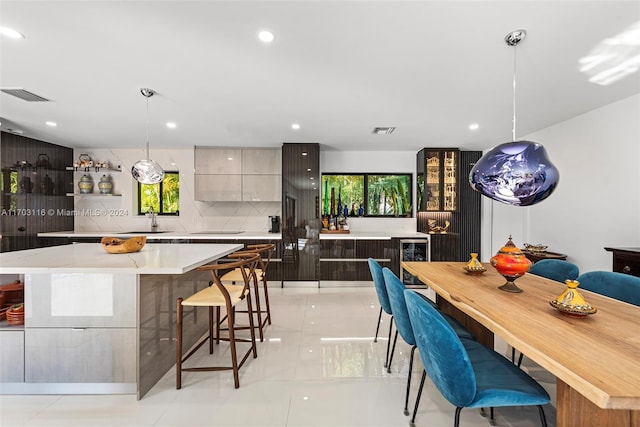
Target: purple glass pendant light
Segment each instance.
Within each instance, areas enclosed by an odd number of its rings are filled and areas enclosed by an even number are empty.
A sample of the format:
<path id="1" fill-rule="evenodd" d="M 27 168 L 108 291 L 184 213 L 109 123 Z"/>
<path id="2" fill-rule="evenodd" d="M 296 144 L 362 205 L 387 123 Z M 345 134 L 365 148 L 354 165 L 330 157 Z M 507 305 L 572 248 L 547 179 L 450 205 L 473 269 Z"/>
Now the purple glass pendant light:
<path id="1" fill-rule="evenodd" d="M 146 103 L 147 114 L 146 131 L 147 142 L 146 140 L 146 159 L 140 160 L 133 165 L 131 171 L 133 177 L 139 182 L 143 184 L 156 184 L 162 182 L 164 175 L 164 171 L 160 165 L 149 157 L 149 116 L 148 99 L 156 93 L 151 89 L 143 88 L 139 90 L 147 100 Z"/>
<path id="2" fill-rule="evenodd" d="M 515 90 L 516 86 L 515 59 L 515 46 L 526 37 L 526 30 L 517 30 L 508 34 L 505 38 L 507 45 L 514 47 L 513 110 L 513 126 L 512 133 L 513 141 L 498 145 L 482 156 L 472 169 L 469 176 L 469 182 L 473 189 L 490 198 L 503 203 L 518 206 L 528 206 L 533 205 L 547 198 L 555 189 L 559 180 L 559 172 L 549 158 L 543 146 L 538 143 L 524 140 L 516 141 Z"/>

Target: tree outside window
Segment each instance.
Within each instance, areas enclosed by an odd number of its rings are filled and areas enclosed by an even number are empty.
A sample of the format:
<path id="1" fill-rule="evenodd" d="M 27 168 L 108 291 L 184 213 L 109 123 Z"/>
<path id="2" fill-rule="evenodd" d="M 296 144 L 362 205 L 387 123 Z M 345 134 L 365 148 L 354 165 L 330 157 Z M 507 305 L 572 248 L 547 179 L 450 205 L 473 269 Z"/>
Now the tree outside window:
<path id="1" fill-rule="evenodd" d="M 165 171 L 165 175 L 162 182 L 157 184 L 144 184 L 138 183 L 138 215 L 142 215 L 148 212 L 150 208 L 159 215 L 179 215 L 179 172 L 169 172 Z"/>

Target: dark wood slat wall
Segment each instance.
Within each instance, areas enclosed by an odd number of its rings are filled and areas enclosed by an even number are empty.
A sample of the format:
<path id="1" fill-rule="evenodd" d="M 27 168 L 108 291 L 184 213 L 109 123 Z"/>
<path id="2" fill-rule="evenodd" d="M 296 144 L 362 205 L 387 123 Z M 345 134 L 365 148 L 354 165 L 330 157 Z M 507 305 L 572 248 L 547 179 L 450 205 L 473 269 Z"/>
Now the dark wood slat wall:
<path id="1" fill-rule="evenodd" d="M 460 234 L 460 239 L 458 261 L 468 261 L 472 252 L 478 253 L 481 259 L 481 194 L 470 187 L 468 178 L 471 170 L 475 164 L 482 156 L 482 152 L 478 151 L 460 151 L 459 166 L 460 175 L 459 178 L 459 186 L 460 206 L 458 224 L 458 231 Z"/>
<path id="2" fill-rule="evenodd" d="M 74 199 L 65 195 L 69 192 L 73 192 L 73 173 L 64 169 L 73 163 L 73 149 L 5 132 L 0 132 L 0 160 L 3 181 L 1 203 L 1 208 L 3 213 L 1 222 L 2 238 L 2 252 L 57 245 L 65 241 L 58 239 L 38 238 L 37 233 L 44 232 L 73 230 L 74 225 L 73 215 L 63 215 L 62 211 L 74 211 Z M 10 179 L 12 171 L 17 172 L 19 184 L 27 176 L 31 184 L 30 190 L 23 185 L 16 194 L 11 194 Z M 16 165 L 22 160 L 30 164 L 23 168 Z"/>

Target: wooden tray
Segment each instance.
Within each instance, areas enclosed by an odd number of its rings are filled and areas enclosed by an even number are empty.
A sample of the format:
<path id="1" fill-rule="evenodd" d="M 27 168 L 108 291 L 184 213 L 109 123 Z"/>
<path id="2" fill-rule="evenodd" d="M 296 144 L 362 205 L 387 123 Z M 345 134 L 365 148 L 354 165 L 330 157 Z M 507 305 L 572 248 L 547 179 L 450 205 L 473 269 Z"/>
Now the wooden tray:
<path id="1" fill-rule="evenodd" d="M 320 233 L 325 234 L 349 234 L 350 232 L 350 230 L 321 230 Z"/>

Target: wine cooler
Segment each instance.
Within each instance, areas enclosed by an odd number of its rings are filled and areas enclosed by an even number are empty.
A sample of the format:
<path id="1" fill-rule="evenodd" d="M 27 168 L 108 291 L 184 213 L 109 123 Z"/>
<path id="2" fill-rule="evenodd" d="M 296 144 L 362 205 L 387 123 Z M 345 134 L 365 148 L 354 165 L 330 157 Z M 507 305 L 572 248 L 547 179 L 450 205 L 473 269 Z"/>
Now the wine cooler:
<path id="1" fill-rule="evenodd" d="M 426 262 L 430 261 L 430 247 L 428 239 L 414 239 L 410 240 L 400 240 L 400 278 L 405 285 L 406 286 L 411 286 L 415 287 L 418 286 L 423 287 L 426 285 L 416 277 L 412 275 L 403 269 L 402 264 L 403 261 L 407 261 Z"/>

